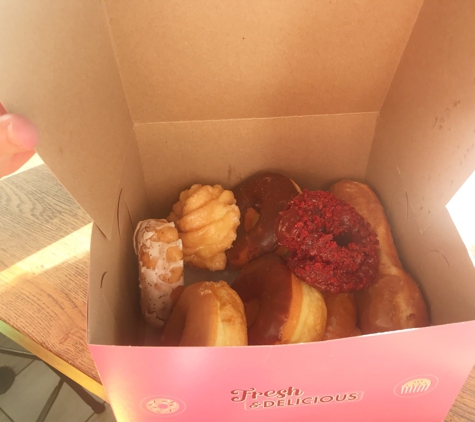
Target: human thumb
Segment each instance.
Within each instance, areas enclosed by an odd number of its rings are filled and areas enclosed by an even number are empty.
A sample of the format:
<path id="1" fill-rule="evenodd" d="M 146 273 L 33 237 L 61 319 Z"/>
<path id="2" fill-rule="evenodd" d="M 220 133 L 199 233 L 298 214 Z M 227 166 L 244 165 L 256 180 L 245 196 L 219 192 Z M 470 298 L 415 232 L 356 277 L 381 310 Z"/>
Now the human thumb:
<path id="1" fill-rule="evenodd" d="M 33 150 L 36 146 L 38 141 L 38 132 L 36 127 L 30 120 L 23 116 L 15 114 L 5 114 L 0 117 L 0 155 L 10 155 L 21 152 Z"/>
<path id="2" fill-rule="evenodd" d="M 35 153 L 35 148 L 38 142 L 38 132 L 35 126 L 30 120 L 23 116 L 15 114 L 8 114 L 6 110 L 0 102 L 0 178 L 6 175 L 13 173 L 26 163 Z"/>

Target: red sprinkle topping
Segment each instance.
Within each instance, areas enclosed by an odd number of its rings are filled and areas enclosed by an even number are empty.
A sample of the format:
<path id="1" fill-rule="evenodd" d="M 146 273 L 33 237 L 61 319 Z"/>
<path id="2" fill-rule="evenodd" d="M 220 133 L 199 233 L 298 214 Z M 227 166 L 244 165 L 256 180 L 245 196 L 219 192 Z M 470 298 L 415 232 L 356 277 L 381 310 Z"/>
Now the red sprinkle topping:
<path id="1" fill-rule="evenodd" d="M 290 251 L 288 265 L 292 272 L 305 282 L 322 291 L 327 291 L 335 293 L 352 292 L 366 287 L 373 283 L 377 277 L 379 263 L 377 252 L 379 243 L 376 234 L 371 228 L 370 224 L 350 205 L 330 193 L 323 191 L 312 191 L 304 190 L 301 194 L 294 198 L 280 214 L 276 220 L 275 229 L 278 242 Z"/>

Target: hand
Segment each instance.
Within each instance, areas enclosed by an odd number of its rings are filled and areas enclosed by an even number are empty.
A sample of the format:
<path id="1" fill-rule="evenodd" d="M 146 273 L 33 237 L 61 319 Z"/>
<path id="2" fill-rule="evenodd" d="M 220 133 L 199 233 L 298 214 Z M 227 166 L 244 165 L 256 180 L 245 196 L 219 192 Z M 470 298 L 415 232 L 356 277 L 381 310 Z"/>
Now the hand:
<path id="1" fill-rule="evenodd" d="M 8 114 L 6 110 L 0 102 L 0 178 L 16 171 L 32 157 L 35 153 L 35 148 L 38 141 L 38 131 L 32 122 L 23 116 L 15 114 Z"/>

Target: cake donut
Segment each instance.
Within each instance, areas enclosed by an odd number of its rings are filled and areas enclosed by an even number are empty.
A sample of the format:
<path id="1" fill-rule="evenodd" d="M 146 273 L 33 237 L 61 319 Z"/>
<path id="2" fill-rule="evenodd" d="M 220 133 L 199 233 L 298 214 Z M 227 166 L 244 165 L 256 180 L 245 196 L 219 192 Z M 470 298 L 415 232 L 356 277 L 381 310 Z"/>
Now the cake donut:
<path id="1" fill-rule="evenodd" d="M 134 246 L 135 252 L 138 256 L 139 278 L 139 283 L 141 294 L 141 307 L 142 315 L 149 324 L 158 328 L 162 328 L 171 311 L 174 304 L 183 290 L 184 281 L 183 272 L 183 263 L 182 244 L 174 224 L 162 219 L 150 219 L 142 221 L 137 225 L 134 235 Z"/>
<path id="2" fill-rule="evenodd" d="M 281 174 L 265 171 L 256 174 L 243 181 L 233 191 L 241 214 L 239 226 L 237 230 L 237 238 L 230 249 L 226 252 L 228 263 L 235 268 L 240 268 L 264 254 L 272 251 L 278 246 L 274 228 L 274 222 L 280 211 L 284 209 L 288 202 L 300 192 L 298 186 L 289 178 Z"/>
<path id="3" fill-rule="evenodd" d="M 299 280 L 288 268 L 285 261 L 281 256 L 274 254 L 266 254 L 245 266 L 232 284 L 232 288 L 238 293 L 244 304 L 248 329 L 249 345 L 267 345 L 309 342 L 322 340 L 325 332 L 327 313 L 324 299 L 319 291 Z"/>
<path id="4" fill-rule="evenodd" d="M 375 281 L 378 273 L 378 242 L 376 234 L 362 216 L 357 213 L 353 207 L 331 193 L 323 191 L 313 191 L 305 190 L 291 201 L 279 215 L 274 224 L 278 242 L 289 250 L 288 265 L 292 272 L 297 275 L 300 279 L 322 291 L 337 293 L 353 292 L 368 286 Z"/>
<path id="5" fill-rule="evenodd" d="M 161 345 L 166 346 L 242 346 L 248 344 L 247 339 L 246 321 L 243 303 L 235 291 L 224 281 L 216 282 L 203 281 L 192 284 L 185 288 L 173 310 L 163 330 L 161 338 Z"/>
<path id="6" fill-rule="evenodd" d="M 375 194 L 368 185 L 348 180 L 342 180 L 332 186 L 329 191 L 352 206 L 370 223 L 373 230 L 377 233 L 380 246 L 378 250 L 379 263 L 377 280 L 370 286 L 356 293 L 356 297 L 358 313 L 358 324 L 363 334 L 397 330 L 427 326 L 429 322 L 427 309 L 419 288 L 409 274 L 404 271 L 392 238 L 391 231 L 382 206 Z"/>
<path id="7" fill-rule="evenodd" d="M 225 251 L 230 248 L 236 237 L 236 229 L 240 222 L 240 215 L 239 208 L 235 205 L 236 201 L 232 192 L 219 185 L 215 186 L 195 184 L 191 188 L 180 193 L 179 200 L 173 206 L 173 210 L 167 218 L 168 221 L 175 222 L 179 230 L 179 236 L 183 243 L 184 262 L 197 267 L 212 270 L 210 271 L 223 270 L 226 266 L 226 258 Z"/>

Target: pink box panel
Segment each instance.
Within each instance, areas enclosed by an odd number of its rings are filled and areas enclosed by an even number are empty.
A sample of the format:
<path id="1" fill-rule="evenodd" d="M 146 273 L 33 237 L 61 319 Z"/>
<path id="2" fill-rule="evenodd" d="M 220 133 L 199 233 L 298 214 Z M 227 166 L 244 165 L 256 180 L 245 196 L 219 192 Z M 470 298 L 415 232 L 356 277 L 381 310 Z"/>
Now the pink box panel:
<path id="1" fill-rule="evenodd" d="M 475 321 L 310 344 L 230 348 L 163 348 L 89 345 L 118 421 L 150 422 L 164 419 L 176 421 L 287 421 L 404 422 L 442 422 L 475 362 Z"/>

